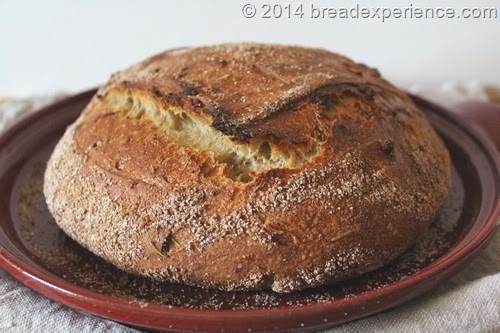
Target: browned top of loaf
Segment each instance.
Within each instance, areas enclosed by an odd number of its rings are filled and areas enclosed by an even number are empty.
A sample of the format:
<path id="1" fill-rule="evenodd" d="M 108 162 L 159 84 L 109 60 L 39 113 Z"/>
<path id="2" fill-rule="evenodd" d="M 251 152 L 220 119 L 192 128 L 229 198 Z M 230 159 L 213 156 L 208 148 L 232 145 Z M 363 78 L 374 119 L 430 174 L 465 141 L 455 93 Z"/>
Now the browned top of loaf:
<path id="1" fill-rule="evenodd" d="M 213 126 L 225 134 L 242 141 L 259 136 L 271 135 L 278 139 L 295 143 L 301 143 L 308 141 L 317 122 L 314 112 L 300 112 L 283 115 L 284 111 L 325 106 L 332 92 L 344 88 L 355 88 L 363 94 L 374 96 L 370 88 L 378 86 L 398 94 L 397 90 L 381 78 L 377 70 L 355 63 L 344 57 L 324 50 L 285 46 L 254 44 L 226 44 L 213 47 L 185 48 L 164 52 L 112 77 L 108 88 L 122 86 L 149 91 L 159 97 L 167 104 L 175 104 L 185 109 L 210 115 L 213 119 Z M 285 118 L 288 125 L 282 126 Z"/>

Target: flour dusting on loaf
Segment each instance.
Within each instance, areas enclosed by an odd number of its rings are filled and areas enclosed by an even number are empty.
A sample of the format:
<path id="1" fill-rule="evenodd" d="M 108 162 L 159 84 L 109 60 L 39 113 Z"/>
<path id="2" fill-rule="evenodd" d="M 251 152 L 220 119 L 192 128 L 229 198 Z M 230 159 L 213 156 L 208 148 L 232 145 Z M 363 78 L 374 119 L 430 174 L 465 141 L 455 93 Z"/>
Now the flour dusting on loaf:
<path id="1" fill-rule="evenodd" d="M 57 223 L 69 236 L 94 253 L 127 271 L 161 280 L 228 290 L 272 289 L 280 293 L 337 282 L 383 266 L 408 249 L 429 225 L 448 195 L 451 180 L 449 155 L 443 143 L 408 96 L 381 78 L 378 71 L 325 50 L 262 44 L 225 44 L 216 46 L 176 49 L 159 54 L 113 76 L 97 93 L 77 121 L 68 128 L 49 161 L 45 174 L 44 191 L 49 208 Z"/>

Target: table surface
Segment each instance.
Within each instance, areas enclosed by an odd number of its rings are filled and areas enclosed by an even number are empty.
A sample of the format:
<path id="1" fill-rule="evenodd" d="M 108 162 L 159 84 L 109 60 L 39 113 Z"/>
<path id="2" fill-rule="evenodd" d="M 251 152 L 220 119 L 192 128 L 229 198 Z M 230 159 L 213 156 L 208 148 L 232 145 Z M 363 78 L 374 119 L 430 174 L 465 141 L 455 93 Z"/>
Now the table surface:
<path id="1" fill-rule="evenodd" d="M 500 331 L 500 232 L 492 237 L 491 242 L 478 258 L 457 275 L 425 295 L 404 305 L 377 315 L 329 330 L 333 332 L 472 332 L 487 332 Z M 0 331 L 15 332 L 65 332 L 69 331 L 88 332 L 136 332 L 132 328 L 77 312 L 35 293 L 11 277 L 0 268 Z M 426 95 L 432 95 L 435 101 L 450 105 L 457 99 L 456 89 L 471 99 L 488 100 L 500 104 L 500 89 L 493 87 L 482 87 L 479 91 L 476 86 L 465 87 L 458 85 L 453 89 L 448 85 L 430 87 L 420 86 L 407 87 L 409 90 Z M 54 96 L 16 100 L 0 98 L 0 130 L 21 114 L 29 112 L 51 101 Z"/>

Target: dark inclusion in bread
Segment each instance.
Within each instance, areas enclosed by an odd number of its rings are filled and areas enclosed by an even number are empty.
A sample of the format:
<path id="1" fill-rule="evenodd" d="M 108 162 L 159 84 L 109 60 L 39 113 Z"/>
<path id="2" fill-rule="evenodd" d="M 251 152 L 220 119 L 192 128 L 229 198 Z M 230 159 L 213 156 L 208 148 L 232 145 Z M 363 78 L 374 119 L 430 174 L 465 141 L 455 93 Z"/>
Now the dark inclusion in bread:
<path id="1" fill-rule="evenodd" d="M 407 95 L 381 78 L 378 71 L 325 50 L 273 45 L 245 44 L 228 44 L 210 47 L 176 49 L 159 54 L 113 76 L 98 92 L 75 123 L 68 128 L 49 161 L 45 175 L 44 191 L 49 208 L 59 226 L 72 238 L 97 255 L 127 271 L 161 280 L 228 290 L 271 288 L 280 293 L 340 281 L 383 266 L 410 247 L 431 222 L 446 198 L 450 184 L 450 160 L 447 150 L 428 122 Z"/>

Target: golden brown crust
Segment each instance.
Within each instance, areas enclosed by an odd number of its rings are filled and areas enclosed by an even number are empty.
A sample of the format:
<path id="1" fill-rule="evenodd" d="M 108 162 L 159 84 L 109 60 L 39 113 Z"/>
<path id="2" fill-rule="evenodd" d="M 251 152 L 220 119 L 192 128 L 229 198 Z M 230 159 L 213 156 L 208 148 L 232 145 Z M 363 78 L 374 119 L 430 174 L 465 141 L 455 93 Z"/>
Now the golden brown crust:
<path id="1" fill-rule="evenodd" d="M 46 171 L 44 190 L 50 210 L 63 230 L 87 248 L 125 270 L 170 281 L 229 290 L 267 288 L 282 292 L 339 281 L 384 265 L 408 248 L 427 227 L 446 198 L 450 182 L 450 161 L 445 147 L 421 113 L 406 95 L 380 78 L 377 71 L 327 51 L 271 45 L 231 44 L 212 47 L 174 50 L 158 55 L 114 76 L 98 93 L 75 124 L 68 129 L 50 160 Z"/>

